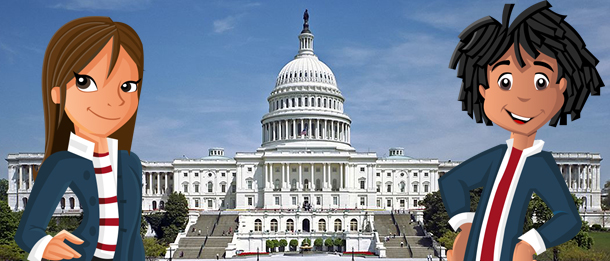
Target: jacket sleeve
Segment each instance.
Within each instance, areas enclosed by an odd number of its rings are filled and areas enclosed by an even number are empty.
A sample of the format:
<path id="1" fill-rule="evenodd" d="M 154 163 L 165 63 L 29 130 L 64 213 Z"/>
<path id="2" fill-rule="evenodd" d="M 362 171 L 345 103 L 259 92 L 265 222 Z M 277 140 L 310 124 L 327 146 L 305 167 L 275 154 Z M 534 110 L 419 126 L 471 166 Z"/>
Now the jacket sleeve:
<path id="1" fill-rule="evenodd" d="M 50 219 L 56 208 L 58 203 L 64 194 L 69 184 L 69 180 L 66 172 L 70 171 L 70 159 L 65 157 L 67 152 L 57 152 L 47 158 L 38 173 L 27 204 L 15 235 L 15 241 L 25 252 L 31 252 L 32 249 L 39 240 L 47 235 L 46 230 Z"/>
<path id="2" fill-rule="evenodd" d="M 470 190 L 483 186 L 489 174 L 493 162 L 498 160 L 506 149 L 506 145 L 499 145 L 475 156 L 460 164 L 444 175 L 439 178 L 439 187 L 444 206 L 450 218 L 449 223 L 455 231 L 464 223 L 471 223 L 474 217 L 474 213 L 470 211 Z"/>
<path id="3" fill-rule="evenodd" d="M 136 226 L 133 230 L 131 237 L 130 248 L 131 257 L 130 260 L 138 261 L 145 260 L 145 255 L 142 238 L 140 234 L 141 223 L 142 213 L 141 204 L 136 204 L 138 205 L 136 216 L 137 221 L 136 222 Z M 133 171 L 136 176 L 138 187 L 136 190 L 137 194 L 136 198 L 141 200 L 142 196 L 142 167 L 141 162 L 138 156 L 134 153 L 130 151 L 130 167 Z"/>
<path id="4" fill-rule="evenodd" d="M 544 162 L 541 166 L 541 175 L 545 179 L 536 182 L 543 185 L 537 186 L 534 190 L 552 211 L 554 216 L 543 225 L 537 229 L 532 229 L 519 238 L 529 243 L 536 251 L 538 255 L 546 250 L 546 249 L 563 243 L 573 238 L 578 232 L 582 226 L 582 222 L 572 196 L 568 189 L 561 173 L 558 168 L 554 159 L 550 153 L 544 153 L 543 158 Z"/>

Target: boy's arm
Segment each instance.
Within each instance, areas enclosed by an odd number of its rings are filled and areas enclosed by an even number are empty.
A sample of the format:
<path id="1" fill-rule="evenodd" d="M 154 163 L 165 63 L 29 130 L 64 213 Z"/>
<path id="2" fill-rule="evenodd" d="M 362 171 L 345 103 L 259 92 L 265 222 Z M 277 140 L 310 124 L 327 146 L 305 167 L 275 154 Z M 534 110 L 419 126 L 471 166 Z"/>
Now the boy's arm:
<path id="1" fill-rule="evenodd" d="M 536 254 L 540 254 L 548 248 L 561 244 L 573 238 L 581 228 L 582 222 L 576 207 L 572 196 L 567 187 L 562 175 L 550 153 L 543 156 L 546 165 L 542 166 L 541 172 L 546 174 L 539 176 L 546 179 L 537 181 L 540 185 L 535 191 L 553 212 L 553 217 L 538 229 L 531 229 L 519 238 L 529 244 L 535 250 Z"/>
<path id="2" fill-rule="evenodd" d="M 475 156 L 462 163 L 447 173 L 439 179 L 439 187 L 442 199 L 446 210 L 450 218 L 449 223 L 456 232 L 459 227 L 466 223 L 472 223 L 474 216 L 474 212 L 470 212 L 470 190 L 483 186 L 490 171 L 491 166 L 493 161 L 501 160 L 502 152 L 506 150 L 506 145 L 499 145 Z"/>

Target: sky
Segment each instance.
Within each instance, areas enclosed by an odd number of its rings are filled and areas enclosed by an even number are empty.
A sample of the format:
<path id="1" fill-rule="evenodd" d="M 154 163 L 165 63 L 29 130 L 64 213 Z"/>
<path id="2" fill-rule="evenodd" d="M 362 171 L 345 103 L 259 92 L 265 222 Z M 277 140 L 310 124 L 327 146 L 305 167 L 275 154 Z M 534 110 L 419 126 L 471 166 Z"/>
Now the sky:
<path id="1" fill-rule="evenodd" d="M 44 152 L 44 123 L 41 92 L 42 63 L 46 46 L 57 29 L 73 19 L 85 16 L 106 16 L 129 25 L 139 34 L 144 46 L 144 76 L 132 149 L 144 161 L 169 161 L 179 157 L 197 158 L 207 156 L 210 147 L 224 147 L 226 155 L 232 157 L 237 152 L 254 152 L 261 144 L 260 120 L 268 109 L 267 100 L 280 69 L 296 55 L 304 10 L 309 9 L 311 31 L 315 35 L 314 48 L 316 55 L 332 69 L 345 100 L 344 111 L 352 118 L 351 145 L 361 152 L 376 152 L 379 157 L 387 156 L 389 147 L 404 147 L 406 155 L 417 158 L 436 158 L 440 160 L 465 160 L 508 139 L 510 134 L 504 129 L 477 124 L 463 112 L 457 98 L 461 82 L 448 64 L 460 32 L 471 23 L 487 15 L 501 21 L 504 1 L 248 1 L 62 0 L 0 1 L 0 141 L 0 154 L 4 158 L 11 152 Z M 602 88 L 601 95 L 589 98 L 578 120 L 556 127 L 545 126 L 538 131 L 537 138 L 545 141 L 544 149 L 552 151 L 600 152 L 602 157 L 610 157 L 610 100 L 606 88 Z M 605 81 L 610 83 L 610 23 L 607 16 L 610 11 L 610 3 L 602 0 L 582 1 L 563 1 L 551 1 L 553 11 L 567 15 L 566 20 L 580 33 L 590 51 L 599 59 L 598 70 Z M 513 17 L 537 1 L 516 1 Z M 602 160 L 602 182 L 610 179 L 607 160 Z M 0 178 L 7 178 L 7 165 L 5 160 L 0 162 Z"/>

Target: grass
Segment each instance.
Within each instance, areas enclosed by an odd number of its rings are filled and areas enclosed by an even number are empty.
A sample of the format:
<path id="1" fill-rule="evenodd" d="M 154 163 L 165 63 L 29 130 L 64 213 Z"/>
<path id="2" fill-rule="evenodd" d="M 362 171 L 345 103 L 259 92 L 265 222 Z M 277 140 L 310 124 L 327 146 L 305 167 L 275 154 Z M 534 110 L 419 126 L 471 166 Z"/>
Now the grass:
<path id="1" fill-rule="evenodd" d="M 597 232 L 591 231 L 589 232 L 590 236 L 594 239 L 594 244 L 592 248 L 594 250 L 602 251 L 610 254 L 610 232 Z"/>

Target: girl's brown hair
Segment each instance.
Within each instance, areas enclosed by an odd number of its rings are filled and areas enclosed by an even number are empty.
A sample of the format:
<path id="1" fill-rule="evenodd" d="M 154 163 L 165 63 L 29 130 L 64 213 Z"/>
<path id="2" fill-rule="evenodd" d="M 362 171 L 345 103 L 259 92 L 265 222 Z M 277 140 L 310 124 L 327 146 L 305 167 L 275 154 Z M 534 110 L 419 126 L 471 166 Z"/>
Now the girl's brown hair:
<path id="1" fill-rule="evenodd" d="M 96 17 L 92 16 L 75 19 L 62 26 L 54 35 L 50 41 L 45 54 L 42 75 L 42 92 L 45 121 L 45 153 L 43 161 L 55 152 L 67 150 L 70 134 L 74 129 L 74 125 L 64 111 L 67 84 L 74 76 L 74 72 L 79 72 L 85 68 L 103 48 L 112 39 L 112 52 L 110 66 L 108 72 L 109 76 L 116 64 L 121 46 L 125 50 L 137 66 L 139 79 L 143 77 L 143 46 L 136 32 L 129 26 L 123 23 L 113 21 L 108 17 Z M 117 149 L 130 151 L 137 114 L 137 110 L 130 120 L 109 137 L 119 140 Z M 51 98 L 51 90 L 55 87 L 60 87 L 60 104 L 55 104 Z M 139 98 L 142 80 L 138 84 L 137 93 Z M 32 177 L 36 178 L 37 172 Z"/>

